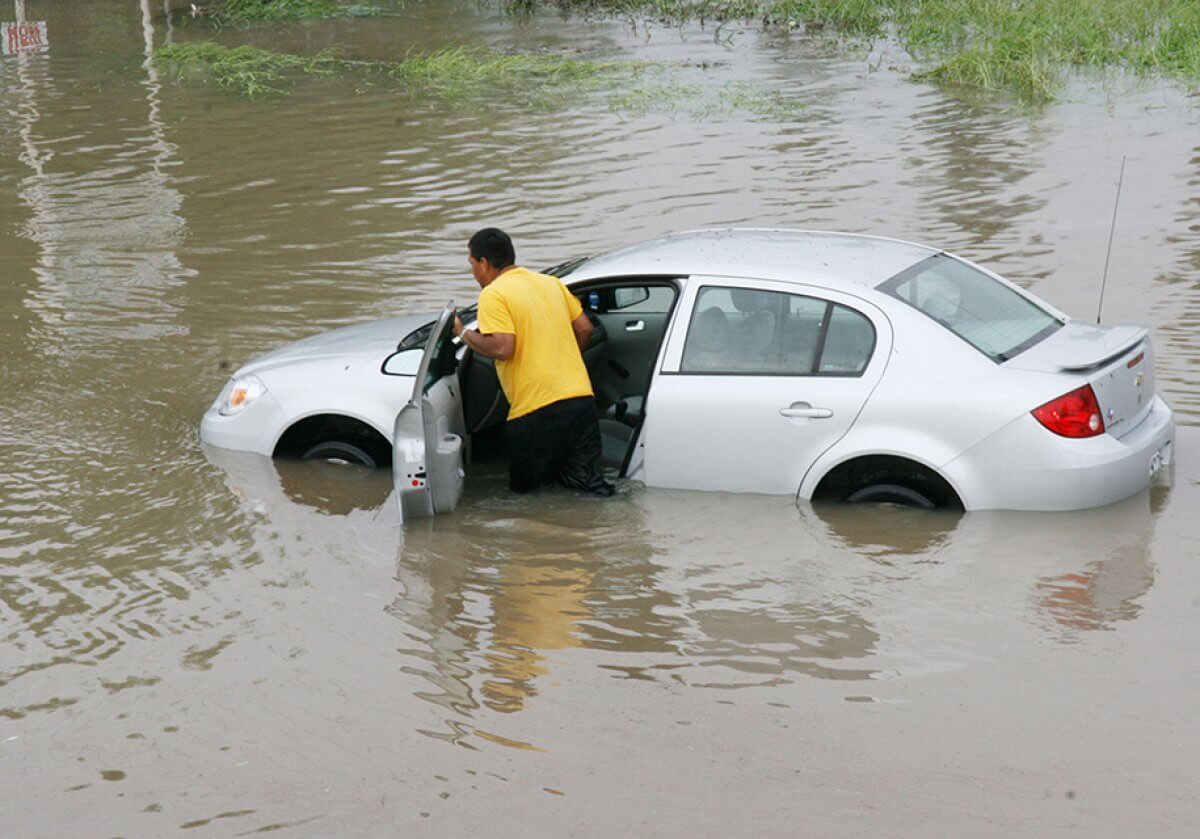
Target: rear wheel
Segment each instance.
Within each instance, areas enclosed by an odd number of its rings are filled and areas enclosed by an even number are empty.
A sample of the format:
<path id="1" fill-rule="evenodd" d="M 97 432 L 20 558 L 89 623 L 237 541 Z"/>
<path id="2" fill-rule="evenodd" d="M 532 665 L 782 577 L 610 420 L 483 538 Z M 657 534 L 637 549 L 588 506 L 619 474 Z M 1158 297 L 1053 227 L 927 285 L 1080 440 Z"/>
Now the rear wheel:
<path id="1" fill-rule="evenodd" d="M 850 460 L 835 467 L 820 480 L 811 497 L 814 502 L 889 503 L 920 509 L 940 509 L 963 510 L 963 504 L 954 490 L 945 478 L 929 467 L 905 458 L 889 455 L 867 455 Z"/>
<path id="2" fill-rule="evenodd" d="M 301 454 L 301 458 L 307 460 L 323 460 L 357 465 L 374 468 L 380 465 L 381 461 L 369 451 L 368 447 L 347 441 L 334 439 L 321 441 L 313 445 Z"/>
<path id="3" fill-rule="evenodd" d="M 921 492 L 910 487 L 892 483 L 880 483 L 866 486 L 856 490 L 846 497 L 846 503 L 890 503 L 924 509 L 934 509 L 937 505 L 929 498 Z"/>

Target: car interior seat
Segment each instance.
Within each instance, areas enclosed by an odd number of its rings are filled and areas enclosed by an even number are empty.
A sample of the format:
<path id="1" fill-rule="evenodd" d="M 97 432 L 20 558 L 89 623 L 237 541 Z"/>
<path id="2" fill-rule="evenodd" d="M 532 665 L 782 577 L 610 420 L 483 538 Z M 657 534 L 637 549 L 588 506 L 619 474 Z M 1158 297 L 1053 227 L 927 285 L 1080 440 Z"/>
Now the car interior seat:
<path id="1" fill-rule="evenodd" d="M 683 369 L 691 371 L 712 371 L 727 368 L 729 364 L 728 354 L 731 342 L 731 329 L 725 312 L 716 305 L 705 309 L 696 317 L 686 341 L 683 357 Z"/>
<path id="2" fill-rule="evenodd" d="M 731 289 L 731 297 L 733 304 L 744 316 L 733 330 L 733 342 L 732 353 L 736 366 L 740 369 L 765 367 L 764 355 L 775 340 L 777 320 L 774 310 L 777 295 L 746 289 Z"/>

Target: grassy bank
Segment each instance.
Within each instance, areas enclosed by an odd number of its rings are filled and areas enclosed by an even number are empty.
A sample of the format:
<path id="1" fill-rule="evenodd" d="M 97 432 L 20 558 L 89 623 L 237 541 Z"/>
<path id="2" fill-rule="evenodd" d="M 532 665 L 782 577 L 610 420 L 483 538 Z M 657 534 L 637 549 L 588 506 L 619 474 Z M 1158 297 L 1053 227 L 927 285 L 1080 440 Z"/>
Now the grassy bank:
<path id="1" fill-rule="evenodd" d="M 802 24 L 834 27 L 845 34 L 872 35 L 882 32 L 889 16 L 888 5 L 877 0 L 501 0 L 501 6 L 512 12 L 529 12 L 540 6 L 548 6 L 571 12 L 628 17 L 645 17 L 671 21 L 695 20 L 704 21 L 760 20 L 770 25 L 793 27 Z"/>
<path id="2" fill-rule="evenodd" d="M 370 5 L 332 0 L 214 0 L 208 3 L 196 3 L 203 15 L 217 25 L 231 25 L 264 22 L 284 22 L 373 16 L 381 13 L 380 9 Z"/>
<path id="3" fill-rule="evenodd" d="M 334 49 L 309 56 L 277 53 L 250 46 L 227 47 L 210 41 L 165 46 L 155 51 L 153 60 L 159 70 L 177 79 L 210 82 L 250 98 L 283 94 L 302 78 L 351 75 L 368 84 L 396 84 L 412 95 L 452 102 L 495 101 L 498 93 L 506 103 L 522 106 L 563 106 L 595 93 L 615 111 L 683 113 L 703 117 L 734 111 L 772 117 L 792 117 L 802 112 L 804 104 L 758 85 L 742 82 L 716 83 L 697 78 L 693 67 L 626 62 L 603 62 L 546 54 L 504 54 L 454 47 L 423 53 L 411 52 L 398 62 L 347 59 Z"/>
<path id="4" fill-rule="evenodd" d="M 336 72 L 341 60 L 337 54 L 326 51 L 310 57 L 277 53 L 250 46 L 227 47 L 211 42 L 166 45 L 155 50 L 153 60 L 156 67 L 165 72 L 173 73 L 177 80 L 185 78 L 202 78 L 250 97 L 284 92 L 280 84 L 294 80 L 298 76 L 325 76 Z"/>
<path id="5" fill-rule="evenodd" d="M 935 82 L 1010 90 L 1027 99 L 1049 99 L 1069 68 L 1124 69 L 1144 75 L 1174 77 L 1193 85 L 1200 80 L 1200 3 L 1190 0 L 1029 0 L 1011 3 L 994 0 L 955 0 L 951 2 L 922 1 L 899 4 L 895 18 L 899 35 L 912 55 L 935 64 L 920 75 Z"/>
<path id="6" fill-rule="evenodd" d="M 596 62 L 544 54 L 500 54 L 464 48 L 446 48 L 427 53 L 411 53 L 399 62 L 348 60 L 335 50 L 326 50 L 313 56 L 278 53 L 250 46 L 228 47 L 210 41 L 165 46 L 155 51 L 154 62 L 160 69 L 174 74 L 178 78 L 200 78 L 250 97 L 284 93 L 285 87 L 300 78 L 353 74 L 369 79 L 394 81 L 414 93 L 445 99 L 460 99 L 502 88 L 535 95 L 557 89 L 576 87 L 627 68 L 630 65 Z"/>
<path id="7" fill-rule="evenodd" d="M 936 83 L 1010 92 L 1029 102 L 1051 99 L 1070 68 L 1121 69 L 1147 76 L 1177 78 L 1189 84 L 1200 84 L 1200 0 L 723 0 L 514 0 L 507 6 L 518 10 L 544 4 L 572 11 L 676 20 L 757 20 L 770 27 L 819 29 L 854 38 L 894 37 L 924 67 L 916 76 Z"/>

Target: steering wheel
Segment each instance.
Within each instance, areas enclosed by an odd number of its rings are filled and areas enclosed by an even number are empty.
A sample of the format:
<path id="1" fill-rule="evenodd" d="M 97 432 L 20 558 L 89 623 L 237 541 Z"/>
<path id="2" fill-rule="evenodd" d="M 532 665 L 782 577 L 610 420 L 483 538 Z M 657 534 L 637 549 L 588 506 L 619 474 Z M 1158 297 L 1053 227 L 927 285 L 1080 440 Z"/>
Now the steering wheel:
<path id="1" fill-rule="evenodd" d="M 607 340 L 607 332 L 604 325 L 593 312 L 585 309 L 585 314 L 593 327 L 593 331 L 586 346 L 584 348 L 585 353 L 589 352 L 603 345 Z"/>

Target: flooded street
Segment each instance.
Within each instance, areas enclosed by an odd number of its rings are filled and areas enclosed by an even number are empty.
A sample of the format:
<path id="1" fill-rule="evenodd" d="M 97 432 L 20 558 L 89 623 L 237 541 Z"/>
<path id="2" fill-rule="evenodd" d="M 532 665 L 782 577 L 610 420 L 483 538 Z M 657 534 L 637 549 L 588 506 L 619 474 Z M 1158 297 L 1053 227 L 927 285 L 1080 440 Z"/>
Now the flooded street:
<path id="1" fill-rule="evenodd" d="M 726 27 L 511 15 L 471 2 L 415 1 L 386 17 L 220 31 L 137 0 L 64 4 L 27 0 L 28 19 L 48 21 L 50 53 L 0 60 L 0 757 L 2 833 L 13 836 L 226 835 L 675 835 L 1191 835 L 1200 829 L 1200 666 L 1200 429 L 1200 101 L 1181 85 L 1118 78 L 1077 80 L 1044 109 L 943 90 L 908 79 L 914 63 L 892 43 L 840 54 L 815 38 Z M 484 224 L 512 231 L 520 261 L 534 268 L 685 228 L 731 225 L 846 230 L 937 244 L 1006 275 L 1080 321 L 1094 321 L 1121 156 L 1127 158 L 1103 320 L 1152 324 L 1159 386 L 1179 423 L 1174 481 L 1110 507 L 1072 514 L 946 513 L 799 504 L 788 498 L 671 491 L 626 484 L 607 502 L 556 490 L 513 498 L 497 465 L 473 468 L 457 512 L 400 529 L 387 470 L 284 461 L 200 447 L 197 423 L 235 367 L 270 348 L 337 326 L 476 300 L 464 243 Z M 178 82 L 148 61 L 154 47 L 211 38 L 301 54 L 343 44 L 348 57 L 398 61 L 407 51 L 465 44 L 665 67 L 620 99 L 601 86 L 562 101 L 445 101 L 343 76 L 299 82 L 289 95 L 250 100 L 216 86 Z M 790 109 L 756 108 L 723 92 L 778 91 Z"/>

